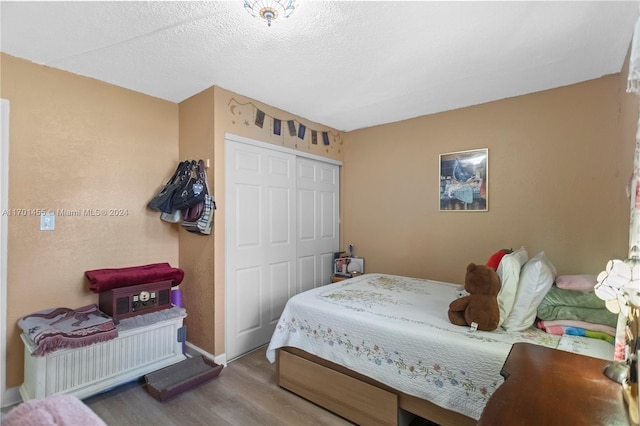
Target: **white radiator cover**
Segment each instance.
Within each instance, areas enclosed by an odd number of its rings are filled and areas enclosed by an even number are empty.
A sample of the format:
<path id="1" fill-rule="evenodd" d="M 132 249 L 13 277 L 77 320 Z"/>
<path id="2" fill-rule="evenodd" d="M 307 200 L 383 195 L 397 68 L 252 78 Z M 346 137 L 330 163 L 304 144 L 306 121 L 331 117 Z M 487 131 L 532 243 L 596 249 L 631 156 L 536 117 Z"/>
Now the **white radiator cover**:
<path id="1" fill-rule="evenodd" d="M 78 348 L 58 350 L 44 356 L 31 356 L 34 346 L 21 334 L 25 346 L 24 359 L 24 381 L 20 388 L 20 393 L 24 401 L 36 398 L 42 398 L 54 394 L 72 394 L 80 398 L 84 398 L 138 378 L 144 375 L 185 359 L 182 342 L 178 341 L 178 330 L 183 326 L 183 316 L 119 332 L 119 338 Z"/>

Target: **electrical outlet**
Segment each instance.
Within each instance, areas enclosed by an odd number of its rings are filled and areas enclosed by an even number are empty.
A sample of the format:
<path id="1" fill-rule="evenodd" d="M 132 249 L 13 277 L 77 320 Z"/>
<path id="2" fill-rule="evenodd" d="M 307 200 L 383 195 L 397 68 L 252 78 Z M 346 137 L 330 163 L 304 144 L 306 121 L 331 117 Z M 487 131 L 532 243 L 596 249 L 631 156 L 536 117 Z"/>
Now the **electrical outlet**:
<path id="1" fill-rule="evenodd" d="M 51 231 L 55 229 L 55 214 L 51 213 L 45 213 L 40 216 L 40 230 L 45 231 Z"/>

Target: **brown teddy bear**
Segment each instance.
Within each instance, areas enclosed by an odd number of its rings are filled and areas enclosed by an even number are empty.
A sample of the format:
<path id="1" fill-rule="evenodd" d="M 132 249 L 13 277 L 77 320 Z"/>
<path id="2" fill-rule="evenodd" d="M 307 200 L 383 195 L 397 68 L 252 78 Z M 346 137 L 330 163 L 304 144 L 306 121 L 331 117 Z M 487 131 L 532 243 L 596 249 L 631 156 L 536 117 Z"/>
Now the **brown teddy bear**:
<path id="1" fill-rule="evenodd" d="M 494 269 L 483 265 L 477 265 L 471 262 L 467 268 L 465 279 L 465 290 L 470 294 L 455 300 L 449 305 L 448 317 L 452 324 L 464 326 L 470 326 L 476 322 L 478 330 L 489 331 L 495 330 L 498 326 L 500 317 L 500 313 L 497 299 L 497 295 L 501 287 L 500 279 Z"/>

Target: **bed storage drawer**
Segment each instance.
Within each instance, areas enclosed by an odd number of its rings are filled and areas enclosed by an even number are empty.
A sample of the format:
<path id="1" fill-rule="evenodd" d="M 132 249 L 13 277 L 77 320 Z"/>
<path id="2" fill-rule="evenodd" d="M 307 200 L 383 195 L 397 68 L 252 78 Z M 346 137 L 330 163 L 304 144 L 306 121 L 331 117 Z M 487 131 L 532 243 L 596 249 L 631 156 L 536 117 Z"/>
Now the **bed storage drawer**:
<path id="1" fill-rule="evenodd" d="M 279 385 L 335 413 L 361 425 L 396 425 L 398 421 L 398 404 L 397 395 L 328 368 L 324 367 L 285 351 L 278 351 Z"/>

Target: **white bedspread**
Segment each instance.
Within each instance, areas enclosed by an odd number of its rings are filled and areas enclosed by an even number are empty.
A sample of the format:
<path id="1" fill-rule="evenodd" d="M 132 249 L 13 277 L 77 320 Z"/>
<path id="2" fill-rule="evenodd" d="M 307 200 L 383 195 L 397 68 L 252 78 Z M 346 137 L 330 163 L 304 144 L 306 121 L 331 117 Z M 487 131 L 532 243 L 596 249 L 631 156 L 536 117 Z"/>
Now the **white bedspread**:
<path id="1" fill-rule="evenodd" d="M 503 381 L 500 371 L 513 343 L 527 342 L 606 359 L 613 359 L 613 345 L 601 340 L 575 336 L 555 336 L 534 328 L 517 333 L 498 330 L 491 332 L 470 332 L 468 328 L 451 324 L 447 318 L 448 304 L 456 298 L 457 285 L 427 280 L 380 274 L 367 274 L 361 276 L 301 293 L 290 299 L 281 316 L 267 351 L 267 358 L 274 363 L 276 348 L 289 346 L 298 348 L 348 368 L 408 394 L 428 400 L 440 406 L 478 419 L 489 397 Z"/>

